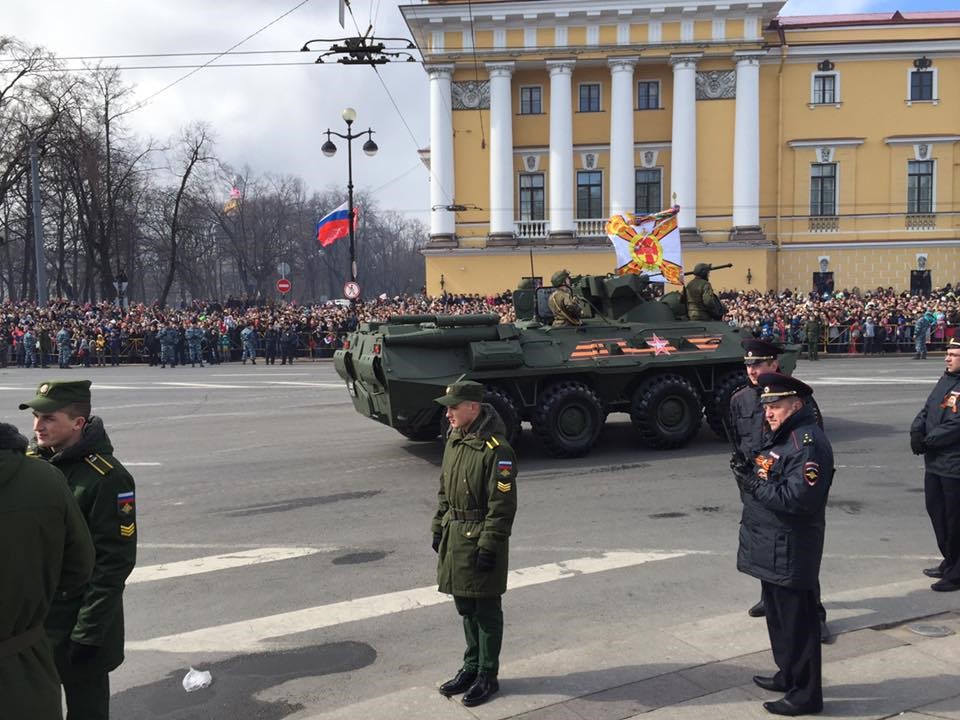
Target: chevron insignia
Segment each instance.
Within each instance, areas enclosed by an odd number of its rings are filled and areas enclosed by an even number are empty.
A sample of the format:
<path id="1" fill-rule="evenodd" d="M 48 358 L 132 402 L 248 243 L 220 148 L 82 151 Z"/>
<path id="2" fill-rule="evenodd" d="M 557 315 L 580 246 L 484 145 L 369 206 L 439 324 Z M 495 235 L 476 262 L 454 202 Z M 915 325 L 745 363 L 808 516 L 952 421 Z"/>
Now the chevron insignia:
<path id="1" fill-rule="evenodd" d="M 119 529 L 121 537 L 133 537 L 136 530 L 136 526 L 134 522 L 129 523 L 131 524 L 120 524 Z"/>
<path id="2" fill-rule="evenodd" d="M 501 492 L 508 493 L 512 488 L 512 483 L 506 482 L 498 481 L 497 485 L 497 489 Z"/>

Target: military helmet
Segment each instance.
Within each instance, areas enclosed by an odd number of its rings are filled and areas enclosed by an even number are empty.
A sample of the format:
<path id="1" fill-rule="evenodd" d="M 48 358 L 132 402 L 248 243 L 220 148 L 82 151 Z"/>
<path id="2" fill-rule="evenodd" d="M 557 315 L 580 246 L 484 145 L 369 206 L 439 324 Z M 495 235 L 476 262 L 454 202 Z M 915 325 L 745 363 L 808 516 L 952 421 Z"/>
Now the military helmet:
<path id="1" fill-rule="evenodd" d="M 693 274 L 696 276 L 705 279 L 707 278 L 711 269 L 710 265 L 706 263 L 699 263 L 694 267 Z"/>
<path id="2" fill-rule="evenodd" d="M 562 269 L 554 273 L 551 278 L 551 282 L 554 287 L 561 287 L 570 276 L 570 272 L 566 269 Z"/>
<path id="3" fill-rule="evenodd" d="M 533 279 L 529 277 L 524 277 L 526 278 L 521 279 L 518 285 L 517 290 L 531 290 L 535 289 Z"/>

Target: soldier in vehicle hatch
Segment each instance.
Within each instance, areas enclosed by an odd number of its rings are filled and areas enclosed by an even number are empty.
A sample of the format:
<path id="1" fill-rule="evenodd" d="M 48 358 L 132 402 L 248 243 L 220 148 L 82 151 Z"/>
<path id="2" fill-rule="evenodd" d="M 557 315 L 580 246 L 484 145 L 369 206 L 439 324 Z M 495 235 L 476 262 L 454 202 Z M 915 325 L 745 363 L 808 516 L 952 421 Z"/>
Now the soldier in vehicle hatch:
<path id="1" fill-rule="evenodd" d="M 698 263 L 693 269 L 694 279 L 687 283 L 683 291 L 686 301 L 688 318 L 693 321 L 722 320 L 724 314 L 724 310 L 709 281 L 710 265 L 706 263 Z"/>
<path id="2" fill-rule="evenodd" d="M 564 269 L 554 273 L 551 279 L 552 284 L 556 289 L 550 296 L 548 303 L 554 317 L 553 326 L 578 326 L 582 324 L 580 307 L 571 290 L 570 273 Z"/>

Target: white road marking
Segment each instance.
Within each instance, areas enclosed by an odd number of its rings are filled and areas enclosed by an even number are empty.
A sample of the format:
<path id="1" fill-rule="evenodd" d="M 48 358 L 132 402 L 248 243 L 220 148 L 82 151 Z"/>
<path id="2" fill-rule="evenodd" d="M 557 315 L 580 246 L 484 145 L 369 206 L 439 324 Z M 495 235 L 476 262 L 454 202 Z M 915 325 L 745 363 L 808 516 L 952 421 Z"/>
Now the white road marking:
<path id="1" fill-rule="evenodd" d="M 235 385 L 192 382 L 162 382 L 156 384 L 163 386 L 181 388 L 216 389 L 253 389 L 257 386 L 249 385 Z"/>
<path id="2" fill-rule="evenodd" d="M 285 377 L 303 375 L 310 375 L 314 373 L 306 372 L 267 372 L 255 371 L 257 377 L 272 376 L 281 376 Z M 212 373 L 210 377 L 244 377 L 250 379 L 251 375 L 250 373 Z"/>
<path id="3" fill-rule="evenodd" d="M 939 376 L 931 376 L 922 377 L 901 376 L 893 377 L 877 377 L 857 376 L 835 377 L 809 378 L 810 384 L 814 386 L 821 385 L 848 385 L 852 387 L 859 385 L 894 385 L 917 384 L 926 384 L 935 382 Z"/>
<path id="4" fill-rule="evenodd" d="M 162 466 L 162 463 L 158 462 L 125 462 L 122 464 L 126 467 L 155 467 Z"/>
<path id="5" fill-rule="evenodd" d="M 140 641 L 127 641 L 125 649 L 182 653 L 195 652 L 219 652 L 238 653 L 262 650 L 279 637 L 451 602 L 451 598 L 438 592 L 435 585 L 355 599 L 257 618 Z M 683 556 L 684 552 L 608 552 L 598 557 L 586 557 L 514 570 L 508 575 L 508 587 L 514 589 L 541 584 L 578 576 L 625 568 Z"/>
<path id="6" fill-rule="evenodd" d="M 314 387 L 328 389 L 348 390 L 346 384 L 342 382 L 338 383 L 303 381 L 265 381 L 265 384 L 270 385 L 297 386 Z"/>
<path id="7" fill-rule="evenodd" d="M 322 552 L 321 548 L 313 547 L 262 547 L 226 554 L 209 556 L 180 561 L 137 567 L 133 570 L 126 583 L 131 584 L 183 577 L 258 564 L 298 558 Z"/>

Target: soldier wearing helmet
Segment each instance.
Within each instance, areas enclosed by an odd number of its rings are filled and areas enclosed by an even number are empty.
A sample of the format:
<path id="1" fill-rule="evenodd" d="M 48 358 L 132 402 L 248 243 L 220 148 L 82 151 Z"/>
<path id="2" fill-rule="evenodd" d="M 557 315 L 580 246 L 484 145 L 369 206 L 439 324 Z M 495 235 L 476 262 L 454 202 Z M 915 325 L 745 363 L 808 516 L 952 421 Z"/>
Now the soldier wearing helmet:
<path id="1" fill-rule="evenodd" d="M 553 326 L 578 326 L 582 324 L 581 317 L 581 309 L 571 290 L 570 277 L 570 272 L 564 269 L 554 273 L 551 279 L 552 284 L 556 289 L 550 296 L 548 301 L 549 307 L 554 317 Z"/>
<path id="2" fill-rule="evenodd" d="M 709 281 L 710 265 L 706 263 L 698 263 L 693 270 L 694 279 L 687 283 L 683 292 L 687 306 L 687 312 L 689 319 L 702 321 L 713 320 L 722 320 L 725 311 L 722 304 L 715 294 Z"/>

